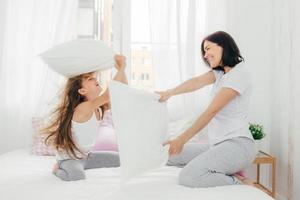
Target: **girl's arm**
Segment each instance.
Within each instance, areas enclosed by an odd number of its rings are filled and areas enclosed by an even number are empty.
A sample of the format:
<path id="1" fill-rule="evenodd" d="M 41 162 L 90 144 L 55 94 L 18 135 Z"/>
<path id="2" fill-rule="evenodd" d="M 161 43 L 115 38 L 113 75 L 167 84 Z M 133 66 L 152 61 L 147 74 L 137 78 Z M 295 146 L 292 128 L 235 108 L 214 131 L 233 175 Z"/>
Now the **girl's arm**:
<path id="1" fill-rule="evenodd" d="M 195 77 L 186 81 L 174 88 L 163 92 L 156 92 L 161 95 L 160 101 L 162 102 L 167 100 L 171 97 L 179 94 L 191 92 L 199 89 L 207 85 L 211 84 L 215 82 L 215 77 L 212 71 L 209 71 L 197 77 Z"/>
<path id="2" fill-rule="evenodd" d="M 115 58 L 115 62 L 116 62 L 115 66 L 118 71 L 117 72 L 113 79 L 114 80 L 128 84 L 127 78 L 125 72 L 126 62 L 126 58 L 122 55 L 116 55 Z M 90 105 L 92 110 L 93 110 L 105 104 L 108 104 L 107 109 L 111 108 L 110 107 L 109 91 L 107 88 L 106 90 L 103 94 L 98 97 L 93 101 L 92 101 Z"/>
<path id="3" fill-rule="evenodd" d="M 101 106 L 108 103 L 109 101 L 109 94 L 108 90 L 104 90 L 106 91 L 92 101 L 87 101 L 82 103 L 76 107 L 73 116 L 73 120 L 80 122 L 86 121 L 90 117 L 93 112 Z"/>
<path id="4" fill-rule="evenodd" d="M 90 115 L 94 110 L 99 108 L 101 106 L 105 105 L 105 110 L 110 109 L 110 104 L 109 91 L 107 88 L 104 93 L 103 93 L 95 99 L 93 101 L 89 101 L 81 103 L 80 106 L 77 106 L 76 111 L 76 113 L 81 113 L 82 116 L 78 116 L 81 120 L 83 117 L 83 119 Z M 118 71 L 117 72 L 114 78 L 113 77 L 114 80 L 122 82 L 126 84 L 128 83 L 127 78 L 125 73 L 126 61 L 125 57 L 122 55 L 116 55 L 115 58 L 116 65 L 115 66 Z"/>
<path id="5" fill-rule="evenodd" d="M 211 103 L 208 107 L 199 117 L 190 128 L 180 135 L 175 139 L 167 142 L 164 144 L 170 144 L 169 153 L 171 155 L 180 153 L 182 149 L 184 144 L 187 142 L 201 130 L 205 127 L 216 114 L 227 104 L 238 95 L 238 92 L 232 89 L 228 88 L 222 88 L 215 97 Z"/>
<path id="6" fill-rule="evenodd" d="M 115 57 L 116 65 L 116 69 L 118 70 L 114 78 L 113 79 L 113 80 L 121 82 L 125 84 L 128 84 L 128 82 L 125 71 L 126 63 L 126 58 L 122 55 L 116 55 Z"/>
<path id="7" fill-rule="evenodd" d="M 125 71 L 126 63 L 126 58 L 122 55 L 116 55 L 115 58 L 116 64 L 115 68 L 116 67 L 118 71 L 117 72 L 113 79 L 113 80 L 121 82 L 125 84 L 128 84 L 128 82 Z M 104 110 L 102 111 L 109 110 L 111 107 L 110 102 L 108 102 L 103 108 Z"/>
<path id="8" fill-rule="evenodd" d="M 100 105 L 97 107 L 103 106 L 99 104 L 100 103 L 104 101 L 106 101 L 106 103 L 103 103 L 104 107 L 103 108 L 105 109 L 102 111 L 109 110 L 111 107 L 109 97 L 109 92 L 108 88 L 107 88 L 104 94 L 106 95 L 104 99 L 103 97 L 101 100 L 101 96 L 97 97 L 95 104 L 95 106 Z M 128 84 L 127 78 L 126 77 L 125 70 L 121 69 L 119 70 L 118 70 L 116 74 L 113 79 L 113 80 L 121 82 L 125 84 Z"/>
<path id="9" fill-rule="evenodd" d="M 125 84 L 128 84 L 128 81 L 126 76 L 125 71 L 124 69 L 119 69 L 113 79 L 113 80 L 121 82 Z M 108 101 L 103 111 L 108 110 L 111 108 L 110 101 Z M 108 91 L 108 90 L 109 89 L 105 90 Z"/>

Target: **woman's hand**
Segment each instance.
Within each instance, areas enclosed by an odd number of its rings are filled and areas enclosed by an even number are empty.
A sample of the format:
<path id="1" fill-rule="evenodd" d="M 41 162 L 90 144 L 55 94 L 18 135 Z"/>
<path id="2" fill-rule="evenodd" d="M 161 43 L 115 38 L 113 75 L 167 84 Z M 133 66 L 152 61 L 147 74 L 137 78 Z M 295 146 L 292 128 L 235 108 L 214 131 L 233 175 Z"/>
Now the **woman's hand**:
<path id="1" fill-rule="evenodd" d="M 161 96 L 159 100 L 159 102 L 164 102 L 168 100 L 168 99 L 174 95 L 172 94 L 171 90 L 166 90 L 168 91 L 155 92 Z"/>
<path id="2" fill-rule="evenodd" d="M 170 145 L 169 150 L 169 154 L 170 156 L 175 154 L 179 154 L 182 150 L 185 143 L 179 138 L 175 138 L 177 139 L 171 140 L 163 144 L 164 146 L 168 144 Z"/>
<path id="3" fill-rule="evenodd" d="M 117 55 L 116 54 L 114 58 L 115 60 L 115 68 L 118 70 L 124 70 L 126 66 L 126 57 L 122 55 L 118 54 Z"/>

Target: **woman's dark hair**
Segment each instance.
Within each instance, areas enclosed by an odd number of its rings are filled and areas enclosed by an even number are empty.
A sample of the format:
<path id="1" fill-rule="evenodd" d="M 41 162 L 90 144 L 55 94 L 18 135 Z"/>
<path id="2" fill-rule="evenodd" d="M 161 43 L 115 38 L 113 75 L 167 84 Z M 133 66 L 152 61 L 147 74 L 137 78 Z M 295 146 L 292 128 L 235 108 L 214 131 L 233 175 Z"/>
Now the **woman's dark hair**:
<path id="1" fill-rule="evenodd" d="M 224 71 L 224 66 L 227 66 L 232 68 L 236 66 L 236 65 L 241 62 L 245 59 L 241 56 L 240 51 L 233 38 L 227 33 L 223 31 L 217 31 L 203 39 L 201 46 L 202 57 L 204 61 L 208 66 L 209 64 L 207 61 L 204 57 L 205 53 L 204 48 L 204 43 L 205 41 L 209 41 L 215 43 L 219 46 L 223 48 L 223 52 L 221 60 L 221 65 L 213 69 L 217 70 L 221 70 Z"/>

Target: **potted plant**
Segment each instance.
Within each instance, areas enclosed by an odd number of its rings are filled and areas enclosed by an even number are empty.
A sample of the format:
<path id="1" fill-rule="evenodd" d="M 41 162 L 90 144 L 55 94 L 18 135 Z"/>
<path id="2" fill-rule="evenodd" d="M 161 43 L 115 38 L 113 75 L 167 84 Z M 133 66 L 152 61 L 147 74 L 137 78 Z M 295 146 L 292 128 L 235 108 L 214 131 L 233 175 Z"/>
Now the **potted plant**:
<path id="1" fill-rule="evenodd" d="M 262 125 L 253 123 L 249 123 L 249 129 L 255 141 L 255 149 L 257 153 L 259 152 L 259 148 L 261 139 L 263 139 L 264 138 L 266 134 L 265 135 L 264 129 Z"/>

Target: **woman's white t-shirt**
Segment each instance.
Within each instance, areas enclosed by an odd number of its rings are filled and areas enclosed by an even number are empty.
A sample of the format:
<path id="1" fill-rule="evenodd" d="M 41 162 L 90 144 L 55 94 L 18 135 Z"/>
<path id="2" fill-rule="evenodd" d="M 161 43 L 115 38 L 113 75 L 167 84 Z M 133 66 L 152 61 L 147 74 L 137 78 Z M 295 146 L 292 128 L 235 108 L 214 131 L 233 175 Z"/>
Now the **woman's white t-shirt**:
<path id="1" fill-rule="evenodd" d="M 224 74 L 224 72 L 222 71 L 213 70 L 216 79 L 212 89 L 211 97 L 212 101 L 213 99 L 222 88 L 230 88 L 238 92 L 238 95 L 233 99 L 218 112 L 213 118 L 208 125 L 208 133 L 211 146 L 212 145 L 234 137 L 247 137 L 253 140 L 253 138 L 248 128 L 248 114 L 249 102 L 252 88 L 251 85 L 251 78 L 249 73 L 245 67 L 242 63 L 240 63 L 228 72 Z"/>

